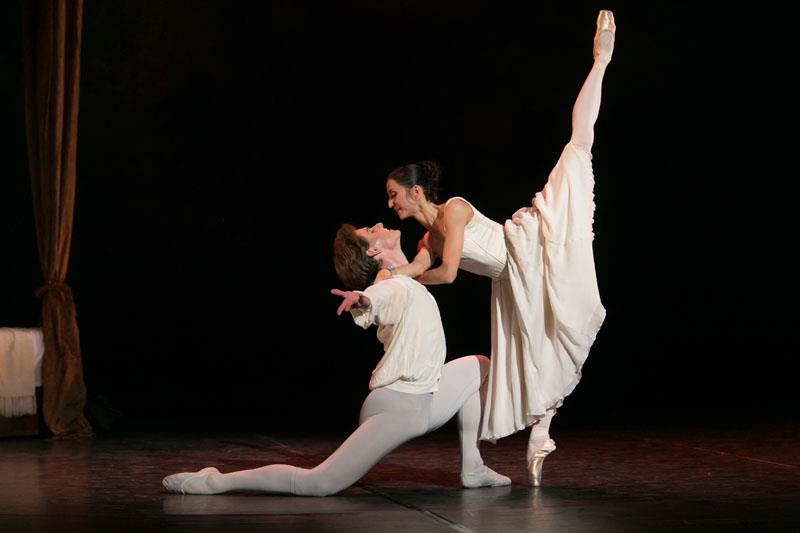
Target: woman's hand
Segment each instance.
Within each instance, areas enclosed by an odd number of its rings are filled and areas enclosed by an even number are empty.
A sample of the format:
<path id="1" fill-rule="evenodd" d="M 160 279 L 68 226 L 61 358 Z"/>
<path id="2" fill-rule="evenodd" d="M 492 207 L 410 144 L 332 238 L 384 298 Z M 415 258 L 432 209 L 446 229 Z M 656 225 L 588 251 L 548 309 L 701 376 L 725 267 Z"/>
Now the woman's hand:
<path id="1" fill-rule="evenodd" d="M 341 315 L 342 312 L 349 311 L 355 307 L 360 307 L 369 304 L 369 299 L 359 293 L 352 291 L 342 291 L 338 289 L 331 289 L 331 294 L 342 297 L 343 300 L 337 310 L 337 315 Z"/>
<path id="2" fill-rule="evenodd" d="M 392 272 L 387 269 L 383 269 L 379 270 L 373 282 L 373 284 L 377 283 L 384 280 L 388 279 L 392 277 Z"/>

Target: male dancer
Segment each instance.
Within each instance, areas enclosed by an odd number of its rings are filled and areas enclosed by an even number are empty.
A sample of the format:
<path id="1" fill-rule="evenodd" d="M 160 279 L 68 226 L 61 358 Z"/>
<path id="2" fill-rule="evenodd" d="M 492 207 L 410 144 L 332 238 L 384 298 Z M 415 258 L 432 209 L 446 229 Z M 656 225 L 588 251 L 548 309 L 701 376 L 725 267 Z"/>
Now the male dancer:
<path id="1" fill-rule="evenodd" d="M 167 476 L 162 482 L 166 491 L 187 494 L 216 494 L 236 490 L 253 490 L 271 493 L 324 496 L 341 491 L 362 477 L 382 458 L 403 443 L 436 429 L 457 413 L 462 453 L 461 483 L 466 488 L 509 485 L 510 480 L 485 466 L 478 448 L 478 435 L 481 413 L 481 387 L 488 373 L 488 358 L 479 355 L 463 357 L 443 365 L 446 352 L 444 334 L 437 304 L 424 286 L 408 277 L 399 275 L 368 287 L 380 268 L 393 269 L 408 262 L 400 246 L 400 231 L 386 229 L 379 223 L 374 226 L 357 229 L 350 225 L 343 225 L 338 232 L 334 244 L 334 265 L 341 281 L 351 291 L 331 290 L 343 299 L 336 313 L 350 311 L 356 324 L 366 329 L 374 324 L 378 326 L 377 334 L 384 346 L 384 354 L 374 371 L 370 383 L 371 390 L 362 407 L 359 426 L 333 454 L 312 470 L 286 465 L 271 465 L 249 470 L 221 474 L 215 467 Z"/>

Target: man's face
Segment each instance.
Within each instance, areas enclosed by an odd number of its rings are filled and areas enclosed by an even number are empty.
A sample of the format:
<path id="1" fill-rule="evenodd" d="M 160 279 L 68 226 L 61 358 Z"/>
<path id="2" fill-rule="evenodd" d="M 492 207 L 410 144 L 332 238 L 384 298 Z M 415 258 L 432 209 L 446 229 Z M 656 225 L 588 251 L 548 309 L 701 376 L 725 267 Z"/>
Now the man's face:
<path id="1" fill-rule="evenodd" d="M 357 235 L 367 240 L 369 244 L 368 254 L 380 260 L 379 254 L 384 251 L 393 250 L 400 247 L 400 238 L 401 232 L 398 230 L 391 230 L 386 228 L 380 222 L 370 227 L 363 227 L 355 231 Z"/>

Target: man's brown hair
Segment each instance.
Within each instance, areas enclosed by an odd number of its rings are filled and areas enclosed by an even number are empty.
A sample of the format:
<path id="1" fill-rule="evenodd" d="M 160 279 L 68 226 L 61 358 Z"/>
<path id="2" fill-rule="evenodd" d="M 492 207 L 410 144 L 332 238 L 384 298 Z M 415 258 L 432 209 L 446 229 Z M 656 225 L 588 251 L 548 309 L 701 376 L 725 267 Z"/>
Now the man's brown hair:
<path id="1" fill-rule="evenodd" d="M 342 224 L 335 237 L 333 249 L 333 259 L 336 272 L 343 285 L 349 290 L 364 290 L 371 284 L 381 267 L 381 262 L 367 255 L 369 244 L 367 240 L 356 234 L 356 228 L 350 224 Z"/>

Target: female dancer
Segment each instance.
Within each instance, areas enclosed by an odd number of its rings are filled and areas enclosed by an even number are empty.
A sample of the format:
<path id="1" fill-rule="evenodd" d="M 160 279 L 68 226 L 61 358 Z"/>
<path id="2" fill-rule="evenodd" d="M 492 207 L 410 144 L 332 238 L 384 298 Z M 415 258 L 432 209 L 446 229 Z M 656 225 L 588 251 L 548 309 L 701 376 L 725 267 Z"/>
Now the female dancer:
<path id="1" fill-rule="evenodd" d="M 435 195 L 439 172 L 437 164 L 427 161 L 396 168 L 387 178 L 388 205 L 401 219 L 414 218 L 427 229 L 413 263 L 379 271 L 377 281 L 399 272 L 425 284 L 453 283 L 459 268 L 492 278 L 492 346 L 491 369 L 481 435 L 483 440 L 496 440 L 533 424 L 527 451 L 528 469 L 533 486 L 539 486 L 543 459 L 556 448 L 548 430 L 555 410 L 578 383 L 582 367 L 605 316 L 597 285 L 592 251 L 594 202 L 591 157 L 595 122 L 599 112 L 603 76 L 612 55 L 616 28 L 611 11 L 600 11 L 594 43 L 594 63 L 573 107 L 572 134 L 543 190 L 535 195 L 530 206 L 520 209 L 503 226 L 486 218 L 470 203 L 458 196 L 437 204 Z"/>

